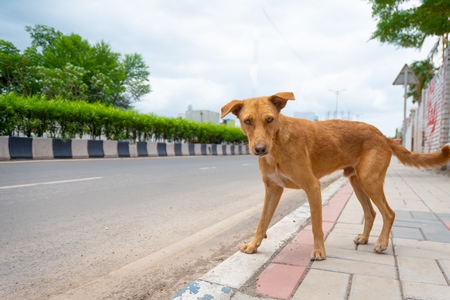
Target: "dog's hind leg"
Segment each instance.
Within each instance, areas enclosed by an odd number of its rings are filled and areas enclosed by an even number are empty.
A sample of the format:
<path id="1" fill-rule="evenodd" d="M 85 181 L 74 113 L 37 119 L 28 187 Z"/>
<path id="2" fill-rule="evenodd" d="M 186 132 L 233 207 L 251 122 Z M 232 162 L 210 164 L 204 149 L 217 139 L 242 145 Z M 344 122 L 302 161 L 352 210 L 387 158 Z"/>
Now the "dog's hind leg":
<path id="1" fill-rule="evenodd" d="M 284 189 L 271 181 L 267 179 L 264 180 L 266 190 L 263 209 L 259 224 L 255 235 L 253 239 L 250 243 L 245 243 L 240 247 L 240 251 L 251 254 L 256 252 L 262 241 L 266 237 L 266 233 L 270 223 L 272 219 Z"/>
<path id="2" fill-rule="evenodd" d="M 386 250 L 389 243 L 389 238 L 392 226 L 394 222 L 395 217 L 395 213 L 390 207 L 387 202 L 383 189 L 382 184 L 378 183 L 372 184 L 375 186 L 366 190 L 367 193 L 372 200 L 375 204 L 380 212 L 383 218 L 383 225 L 382 230 L 376 243 L 374 249 L 375 252 L 380 253 L 385 250 Z"/>
<path id="3" fill-rule="evenodd" d="M 362 189 L 365 193 L 373 202 L 377 207 L 383 219 L 383 225 L 382 230 L 376 243 L 374 249 L 375 252 L 380 253 L 387 249 L 389 242 L 389 238 L 391 230 L 395 217 L 395 213 L 388 204 L 385 196 L 383 188 L 386 172 L 390 161 L 390 157 L 383 159 L 381 153 L 373 155 L 372 159 L 366 159 L 369 163 L 365 165 L 361 163 L 356 170 L 359 181 Z"/>
<path id="4" fill-rule="evenodd" d="M 349 180 L 355 193 L 355 194 L 361 205 L 364 213 L 364 226 L 363 233 L 355 237 L 353 241 L 356 245 L 363 244 L 367 244 L 368 242 L 370 233 L 375 219 L 376 213 L 371 203 L 370 199 L 362 189 L 359 182 L 358 178 L 354 175 L 349 178 Z"/>

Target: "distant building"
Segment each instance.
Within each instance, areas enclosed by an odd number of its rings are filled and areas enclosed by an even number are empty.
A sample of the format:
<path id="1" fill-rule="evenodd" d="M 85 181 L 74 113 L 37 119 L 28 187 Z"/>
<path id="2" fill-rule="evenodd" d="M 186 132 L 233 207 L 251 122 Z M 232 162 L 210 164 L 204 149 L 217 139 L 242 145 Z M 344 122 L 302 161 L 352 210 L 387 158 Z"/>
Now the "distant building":
<path id="1" fill-rule="evenodd" d="M 232 128 L 236 127 L 236 124 L 235 120 L 229 119 L 225 119 L 223 120 L 223 124 L 224 124 L 230 127 L 234 127 Z"/>
<path id="2" fill-rule="evenodd" d="M 318 121 L 318 116 L 315 115 L 314 112 L 294 112 L 294 118 L 299 118 L 306 119 L 312 121 Z"/>
<path id="3" fill-rule="evenodd" d="M 198 122 L 207 122 L 215 124 L 219 124 L 220 117 L 219 113 L 207 110 L 187 110 L 185 116 L 186 119 Z"/>

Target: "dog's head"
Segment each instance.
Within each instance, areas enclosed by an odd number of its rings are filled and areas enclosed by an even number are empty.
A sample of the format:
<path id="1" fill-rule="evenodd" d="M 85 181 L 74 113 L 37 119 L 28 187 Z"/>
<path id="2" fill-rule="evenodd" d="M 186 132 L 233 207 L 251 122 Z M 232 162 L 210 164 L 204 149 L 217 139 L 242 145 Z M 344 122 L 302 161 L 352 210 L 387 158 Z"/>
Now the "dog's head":
<path id="1" fill-rule="evenodd" d="M 233 100 L 221 108 L 221 119 L 231 112 L 237 116 L 241 124 L 241 129 L 248 138 L 250 151 L 255 155 L 262 156 L 268 154 L 272 148 L 273 144 L 273 137 L 279 129 L 279 113 L 285 106 L 288 100 L 294 100 L 295 98 L 292 92 L 281 92 L 271 96 L 254 98 L 243 100 Z"/>

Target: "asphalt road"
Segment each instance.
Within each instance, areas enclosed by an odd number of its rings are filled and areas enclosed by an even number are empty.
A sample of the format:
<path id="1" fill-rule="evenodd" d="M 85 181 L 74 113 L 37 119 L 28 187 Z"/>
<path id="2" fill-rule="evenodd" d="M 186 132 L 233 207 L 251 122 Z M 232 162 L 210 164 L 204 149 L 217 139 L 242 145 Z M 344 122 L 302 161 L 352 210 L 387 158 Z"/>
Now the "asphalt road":
<path id="1" fill-rule="evenodd" d="M 236 251 L 239 244 L 253 235 L 258 222 L 264 192 L 255 156 L 210 156 L 162 158 L 66 160 L 0 162 L 0 299 L 82 298 L 105 299 L 113 297 L 121 299 L 165 299 Z M 282 200 L 275 219 L 279 219 L 306 200 L 297 190 Z"/>

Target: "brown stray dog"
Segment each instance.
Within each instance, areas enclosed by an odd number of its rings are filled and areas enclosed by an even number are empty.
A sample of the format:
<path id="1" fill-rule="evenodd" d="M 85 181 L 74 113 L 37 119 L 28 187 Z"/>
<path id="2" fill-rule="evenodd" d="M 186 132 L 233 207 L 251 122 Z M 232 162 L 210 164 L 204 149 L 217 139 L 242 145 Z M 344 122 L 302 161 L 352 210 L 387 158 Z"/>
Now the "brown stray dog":
<path id="1" fill-rule="evenodd" d="M 241 246 L 240 251 L 247 253 L 255 253 L 262 242 L 283 192 L 284 188 L 303 189 L 306 193 L 310 207 L 314 245 L 311 255 L 311 260 L 324 260 L 326 256 L 322 226 L 322 208 L 320 178 L 342 168 L 364 210 L 364 232 L 354 238 L 354 244 L 367 244 L 376 214 L 370 201 L 376 205 L 383 218 L 383 227 L 374 248 L 375 252 L 380 253 L 388 248 L 390 231 L 394 221 L 395 214 L 386 201 L 383 187 L 385 176 L 393 153 L 403 164 L 415 167 L 434 167 L 443 165 L 450 160 L 450 144 L 444 145 L 439 153 L 421 154 L 411 152 L 393 140 L 385 137 L 377 128 L 366 123 L 337 120 L 315 122 L 287 117 L 279 113 L 289 100 L 295 100 L 292 92 L 282 92 L 271 96 L 231 101 L 222 108 L 222 118 L 231 112 L 240 119 L 242 132 L 248 137 L 250 151 L 258 157 L 258 162 L 265 188 L 264 206 L 256 233 L 252 241 Z"/>

